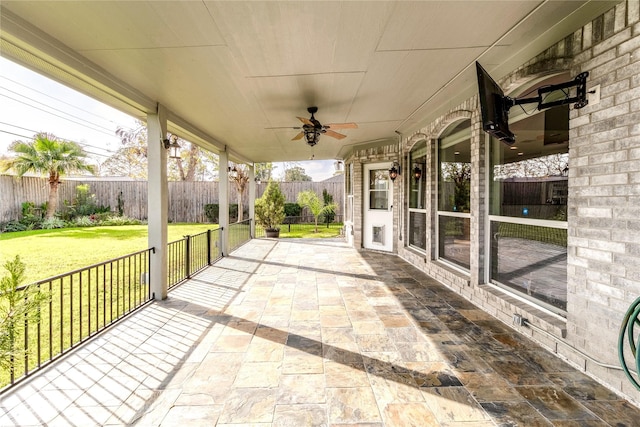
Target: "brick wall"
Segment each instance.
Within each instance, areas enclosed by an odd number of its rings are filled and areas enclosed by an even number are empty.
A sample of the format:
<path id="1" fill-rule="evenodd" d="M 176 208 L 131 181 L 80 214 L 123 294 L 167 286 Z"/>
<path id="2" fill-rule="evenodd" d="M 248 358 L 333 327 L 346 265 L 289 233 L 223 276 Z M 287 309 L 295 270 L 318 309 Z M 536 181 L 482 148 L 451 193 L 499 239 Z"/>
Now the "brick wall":
<path id="1" fill-rule="evenodd" d="M 617 343 L 621 321 L 627 308 L 640 294 L 640 6 L 638 0 L 622 3 L 540 53 L 500 82 L 505 91 L 550 72 L 569 71 L 572 76 L 588 70 L 588 89 L 600 86 L 600 102 L 571 112 L 570 121 L 568 235 L 568 304 L 566 321 L 485 284 L 485 241 L 488 191 L 485 152 L 488 138 L 480 129 L 480 120 L 476 96 L 466 101 L 404 140 L 403 155 L 409 153 L 414 143 L 426 137 L 428 146 L 427 163 L 431 169 L 427 181 L 427 199 L 432 202 L 427 212 L 427 250 L 423 252 L 408 248 L 404 241 L 398 241 L 398 255 L 410 262 L 496 317 L 511 325 L 513 313 L 522 314 L 532 326 L 515 328 L 636 403 L 640 402 L 640 394 L 619 370 L 600 366 L 589 358 L 618 367 Z M 465 274 L 435 261 L 436 197 L 435 149 L 437 138 L 450 124 L 464 118 L 470 118 L 472 127 L 471 264 L 470 274 Z"/>
<path id="2" fill-rule="evenodd" d="M 427 210 L 427 234 L 426 251 L 419 251 L 408 247 L 404 238 L 407 234 L 406 207 L 394 211 L 394 232 L 398 255 L 523 334 L 527 335 L 617 392 L 638 403 L 640 394 L 619 370 L 601 366 L 592 360 L 618 367 L 617 343 L 621 321 L 628 307 L 640 294 L 640 2 L 623 2 L 531 59 L 500 82 L 505 92 L 550 72 L 569 71 L 572 76 L 588 70 L 588 89 L 600 86 L 600 101 L 579 110 L 572 110 L 570 117 L 568 236 L 568 296 L 567 319 L 563 320 L 485 283 L 485 227 L 487 222 L 486 145 L 490 139 L 481 130 L 477 96 L 467 100 L 404 140 L 401 156 L 395 144 L 355 152 L 347 162 L 354 164 L 354 247 L 362 248 L 363 164 L 405 158 L 414 144 L 421 140 L 427 140 L 427 198 L 432 204 Z M 437 217 L 435 152 L 437 139 L 450 124 L 470 118 L 472 130 L 471 267 L 468 275 L 436 261 L 435 234 Z M 403 187 L 398 179 L 394 186 L 394 207 L 404 202 Z M 513 313 L 522 314 L 532 326 L 525 328 L 511 325 Z M 399 224 L 403 225 L 402 233 L 398 233 Z"/>
<path id="3" fill-rule="evenodd" d="M 629 306 L 640 294 L 640 10 L 637 0 L 619 5 L 573 34 L 574 72 L 589 71 L 589 88 L 600 85 L 600 102 L 571 112 L 570 139 L 568 280 L 568 306 L 567 339 L 576 347 L 598 360 L 618 366 L 617 343 L 622 317 Z M 578 363 L 585 363 L 588 370 L 614 387 L 630 394 L 635 392 L 630 382 L 616 372 L 601 368 L 576 356 Z"/>

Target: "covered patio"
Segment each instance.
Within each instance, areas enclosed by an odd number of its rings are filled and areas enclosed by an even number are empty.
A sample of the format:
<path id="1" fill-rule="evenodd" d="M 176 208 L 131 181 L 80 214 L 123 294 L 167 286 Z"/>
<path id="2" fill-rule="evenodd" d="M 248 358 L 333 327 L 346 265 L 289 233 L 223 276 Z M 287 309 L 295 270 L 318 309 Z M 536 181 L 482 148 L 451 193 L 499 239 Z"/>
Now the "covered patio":
<path id="1" fill-rule="evenodd" d="M 541 348 L 404 261 L 388 254 L 359 251 L 338 240 L 276 240 L 254 239 L 170 292 L 167 299 L 155 301 L 0 397 L 0 426 L 89 425 L 193 426 L 198 425 L 308 426 L 315 425 L 407 426 L 582 425 L 634 425 L 640 417 L 640 411 L 604 387 Z"/>

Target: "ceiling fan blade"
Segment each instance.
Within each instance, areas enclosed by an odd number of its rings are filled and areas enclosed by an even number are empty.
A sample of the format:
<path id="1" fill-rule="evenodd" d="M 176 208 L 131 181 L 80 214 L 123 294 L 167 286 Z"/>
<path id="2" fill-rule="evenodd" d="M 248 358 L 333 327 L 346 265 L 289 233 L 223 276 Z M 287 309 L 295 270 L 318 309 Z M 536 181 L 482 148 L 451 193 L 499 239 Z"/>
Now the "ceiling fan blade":
<path id="1" fill-rule="evenodd" d="M 328 128 L 333 129 L 353 129 L 358 128 L 357 124 L 355 123 L 333 123 L 331 124 L 324 125 Z"/>
<path id="2" fill-rule="evenodd" d="M 302 123 L 310 126 L 314 126 L 314 123 L 312 122 L 308 119 L 300 117 L 297 117 Z"/>
<path id="3" fill-rule="evenodd" d="M 346 135 L 344 135 L 329 129 L 328 128 L 324 134 L 340 140 L 346 137 Z"/>
<path id="4" fill-rule="evenodd" d="M 302 129 L 302 127 L 297 127 L 288 126 L 284 127 L 271 127 L 263 128 L 268 130 L 283 129 L 293 129 L 295 130 Z"/>
<path id="5" fill-rule="evenodd" d="M 293 139 L 292 137 L 292 141 L 294 140 L 298 140 L 302 138 L 304 136 L 304 132 L 299 132 Z"/>

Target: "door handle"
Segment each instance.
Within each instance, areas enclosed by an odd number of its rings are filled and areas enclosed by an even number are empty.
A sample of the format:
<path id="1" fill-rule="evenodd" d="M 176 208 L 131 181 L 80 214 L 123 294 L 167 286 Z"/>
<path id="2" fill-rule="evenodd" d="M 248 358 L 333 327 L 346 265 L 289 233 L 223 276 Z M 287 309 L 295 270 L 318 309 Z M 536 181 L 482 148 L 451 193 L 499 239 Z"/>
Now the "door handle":
<path id="1" fill-rule="evenodd" d="M 393 205 L 390 205 L 389 211 L 393 211 Z"/>

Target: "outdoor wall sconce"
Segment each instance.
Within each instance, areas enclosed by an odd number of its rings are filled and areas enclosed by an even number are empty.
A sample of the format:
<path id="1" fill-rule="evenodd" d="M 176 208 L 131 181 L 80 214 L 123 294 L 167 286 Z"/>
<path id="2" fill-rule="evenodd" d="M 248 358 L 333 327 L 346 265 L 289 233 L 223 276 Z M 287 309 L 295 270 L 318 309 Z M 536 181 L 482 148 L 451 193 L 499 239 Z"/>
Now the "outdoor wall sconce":
<path id="1" fill-rule="evenodd" d="M 164 139 L 163 142 L 164 148 L 170 150 L 170 152 L 169 157 L 175 159 L 180 158 L 178 150 L 181 148 L 178 142 L 178 136 L 174 134 L 172 134 L 169 139 Z"/>
<path id="2" fill-rule="evenodd" d="M 420 179 L 422 175 L 422 171 L 419 167 L 418 165 L 415 165 L 413 169 L 413 175 L 416 182 L 418 182 Z"/>
<path id="3" fill-rule="evenodd" d="M 260 185 L 262 182 L 260 178 L 258 177 L 256 177 L 255 180 L 256 184 Z"/>
<path id="4" fill-rule="evenodd" d="M 394 160 L 390 169 L 389 170 L 389 177 L 393 182 L 399 176 L 401 172 L 399 163 L 398 162 Z"/>
<path id="5" fill-rule="evenodd" d="M 233 168 L 229 167 L 228 166 L 229 176 L 230 178 L 234 179 L 236 178 L 238 174 L 238 170 L 234 164 Z"/>

